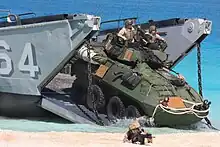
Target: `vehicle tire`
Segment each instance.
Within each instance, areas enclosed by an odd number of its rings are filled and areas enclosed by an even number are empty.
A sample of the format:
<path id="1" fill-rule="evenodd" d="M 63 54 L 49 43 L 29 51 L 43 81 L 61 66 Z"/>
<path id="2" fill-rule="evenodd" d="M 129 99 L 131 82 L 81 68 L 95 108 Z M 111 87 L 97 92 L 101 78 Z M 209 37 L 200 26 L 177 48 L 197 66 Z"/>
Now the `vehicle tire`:
<path id="1" fill-rule="evenodd" d="M 131 105 L 130 105 L 126 108 L 125 113 L 126 118 L 136 118 L 141 117 L 141 115 L 139 111 L 135 106 Z"/>
<path id="2" fill-rule="evenodd" d="M 91 88 L 91 97 L 86 96 L 86 103 L 88 107 L 88 108 L 93 109 L 93 101 L 94 99 L 94 104 L 97 109 L 101 108 L 105 106 L 105 100 L 104 95 L 101 89 L 98 85 L 92 85 Z"/>
<path id="3" fill-rule="evenodd" d="M 84 99 L 81 99 L 84 97 L 85 89 L 85 87 L 84 89 L 82 85 L 81 85 L 76 82 L 77 83 L 73 83 L 72 86 L 71 96 L 71 100 L 78 104 L 84 103 Z"/>
<path id="4" fill-rule="evenodd" d="M 114 96 L 111 98 L 110 99 L 107 106 L 107 114 L 108 118 L 112 120 L 116 119 L 120 119 L 124 118 L 125 114 L 125 107 L 123 103 L 119 97 L 115 96 Z"/>

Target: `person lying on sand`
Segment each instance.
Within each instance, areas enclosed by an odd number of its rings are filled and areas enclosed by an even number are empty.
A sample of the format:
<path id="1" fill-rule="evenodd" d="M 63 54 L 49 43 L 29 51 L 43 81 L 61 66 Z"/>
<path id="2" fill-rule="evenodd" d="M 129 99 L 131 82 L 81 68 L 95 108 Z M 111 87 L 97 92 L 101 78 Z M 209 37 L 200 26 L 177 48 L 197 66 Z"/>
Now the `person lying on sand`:
<path id="1" fill-rule="evenodd" d="M 152 136 L 152 134 L 148 133 L 142 128 L 141 127 L 138 121 L 139 120 L 135 120 L 134 122 L 129 125 L 129 129 L 124 137 L 123 142 L 130 142 L 135 143 L 139 142 L 142 145 L 146 144 L 145 143 L 145 138 L 147 138 L 148 143 L 153 143 Z"/>

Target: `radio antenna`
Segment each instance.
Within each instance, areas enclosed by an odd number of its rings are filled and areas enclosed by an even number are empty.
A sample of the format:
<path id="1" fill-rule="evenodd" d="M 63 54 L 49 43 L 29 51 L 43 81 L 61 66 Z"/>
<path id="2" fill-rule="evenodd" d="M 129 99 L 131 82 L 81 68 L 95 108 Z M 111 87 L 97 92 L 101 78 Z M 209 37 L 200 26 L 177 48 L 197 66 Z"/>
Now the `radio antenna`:
<path id="1" fill-rule="evenodd" d="M 140 1 L 142 0 L 138 0 L 137 7 L 137 23 L 139 24 L 140 23 L 139 19 L 139 15 L 140 5 Z"/>

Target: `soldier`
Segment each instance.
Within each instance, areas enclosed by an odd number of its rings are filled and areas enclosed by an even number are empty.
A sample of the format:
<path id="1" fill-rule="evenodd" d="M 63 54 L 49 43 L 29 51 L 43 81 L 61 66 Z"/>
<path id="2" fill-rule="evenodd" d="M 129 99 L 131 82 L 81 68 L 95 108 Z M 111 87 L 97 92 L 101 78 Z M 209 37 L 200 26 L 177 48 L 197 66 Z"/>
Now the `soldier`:
<path id="1" fill-rule="evenodd" d="M 149 28 L 149 30 L 145 33 L 150 36 L 150 39 L 145 41 L 147 41 L 147 47 L 154 50 L 158 50 L 159 48 L 159 46 L 156 42 L 156 40 L 161 40 L 165 42 L 166 42 L 164 38 L 163 38 L 158 34 L 157 33 L 157 29 L 155 25 L 151 25 Z"/>
<path id="2" fill-rule="evenodd" d="M 142 129 L 138 121 L 139 120 L 135 120 L 132 124 L 129 125 L 129 129 L 125 136 L 124 137 L 123 141 L 125 142 L 132 141 L 130 142 L 135 143 L 140 142 L 141 145 L 144 145 L 145 143 L 145 138 L 147 138 L 148 143 L 152 143 L 152 134 L 145 132 L 144 129 Z"/>
<path id="3" fill-rule="evenodd" d="M 125 22 L 125 26 L 119 31 L 118 36 L 122 37 L 123 39 L 128 41 L 129 42 L 134 42 L 135 41 L 134 37 L 135 39 L 136 32 L 132 25 L 133 25 L 133 21 L 131 20 L 126 20 Z"/>

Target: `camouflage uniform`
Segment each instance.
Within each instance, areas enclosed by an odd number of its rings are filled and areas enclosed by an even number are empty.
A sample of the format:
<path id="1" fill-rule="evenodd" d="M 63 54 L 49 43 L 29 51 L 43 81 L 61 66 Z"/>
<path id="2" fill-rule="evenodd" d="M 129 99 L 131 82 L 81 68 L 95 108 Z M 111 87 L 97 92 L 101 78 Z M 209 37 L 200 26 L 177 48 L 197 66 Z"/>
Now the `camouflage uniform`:
<path id="1" fill-rule="evenodd" d="M 151 27 L 150 25 L 148 32 L 147 30 L 145 34 L 149 35 L 151 39 L 147 40 L 144 41 L 147 43 L 147 47 L 155 50 L 158 50 L 159 48 L 158 44 L 156 44 L 156 40 L 158 39 L 159 40 L 165 41 L 165 39 L 163 38 L 158 34 L 155 32 L 157 31 L 156 26 L 152 25 Z"/>
<path id="2" fill-rule="evenodd" d="M 132 124 L 129 125 L 129 130 L 126 134 L 123 140 L 125 142 L 131 141 L 132 143 L 141 142 L 139 143 L 143 145 L 144 143 L 145 145 L 145 138 L 147 138 L 148 142 L 148 143 L 152 143 L 152 134 L 146 133 L 148 132 L 144 132 L 143 128 L 142 130 L 140 125 L 138 121 L 139 120 L 135 120 Z"/>
<path id="3" fill-rule="evenodd" d="M 103 50 L 99 49 L 101 50 L 96 50 L 94 49 L 96 53 L 92 58 L 92 60 L 93 60 L 101 64 L 105 64 L 106 63 L 108 59 L 106 54 Z"/>
<path id="4" fill-rule="evenodd" d="M 155 43 L 156 38 L 157 39 L 165 41 L 165 39 L 160 36 L 160 35 L 156 33 L 157 29 L 156 31 L 156 26 L 152 25 L 153 26 L 150 26 L 148 31 L 146 31 L 146 34 L 150 35 L 152 37 L 149 43 Z M 155 33 L 151 33 L 154 31 L 155 31 Z"/>
<path id="5" fill-rule="evenodd" d="M 132 27 L 133 23 L 131 20 L 127 20 L 125 23 L 125 27 L 124 27 L 119 31 L 118 36 L 122 37 L 123 39 L 129 41 L 130 42 L 134 42 L 134 38 L 136 34 L 136 32 L 134 28 Z"/>
<path id="6" fill-rule="evenodd" d="M 89 51 L 90 49 L 90 53 L 91 63 L 94 64 L 104 64 L 106 63 L 108 58 L 107 57 L 107 56 L 103 50 L 103 48 L 99 47 L 93 47 L 89 49 L 87 47 L 87 45 L 83 45 L 78 51 L 78 56 L 85 61 L 89 62 L 87 61 L 89 61 L 88 56 L 88 49 Z"/>

